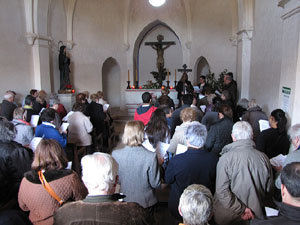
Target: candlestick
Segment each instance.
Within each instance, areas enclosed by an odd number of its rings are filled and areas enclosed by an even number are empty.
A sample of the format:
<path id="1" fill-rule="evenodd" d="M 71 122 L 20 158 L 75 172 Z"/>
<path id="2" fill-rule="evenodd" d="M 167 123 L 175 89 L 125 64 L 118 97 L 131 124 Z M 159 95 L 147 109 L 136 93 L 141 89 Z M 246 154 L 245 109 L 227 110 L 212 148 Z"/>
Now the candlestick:
<path id="1" fill-rule="evenodd" d="M 130 85 L 130 81 L 128 79 L 127 83 L 128 83 L 127 89 L 131 89 Z"/>
<path id="2" fill-rule="evenodd" d="M 130 70 L 128 68 L 128 81 L 130 81 Z"/>
<path id="3" fill-rule="evenodd" d="M 174 72 L 175 78 L 175 82 L 176 80 L 176 68 L 175 70 L 175 74 Z M 176 86 L 176 85 L 175 84 L 175 86 Z"/>
<path id="4" fill-rule="evenodd" d="M 138 89 L 139 88 L 139 84 L 137 80 L 135 82 L 135 89 Z"/>
<path id="5" fill-rule="evenodd" d="M 165 82 L 167 82 L 167 88 L 169 89 L 170 88 L 169 83 L 170 85 L 170 81 L 169 80 Z"/>

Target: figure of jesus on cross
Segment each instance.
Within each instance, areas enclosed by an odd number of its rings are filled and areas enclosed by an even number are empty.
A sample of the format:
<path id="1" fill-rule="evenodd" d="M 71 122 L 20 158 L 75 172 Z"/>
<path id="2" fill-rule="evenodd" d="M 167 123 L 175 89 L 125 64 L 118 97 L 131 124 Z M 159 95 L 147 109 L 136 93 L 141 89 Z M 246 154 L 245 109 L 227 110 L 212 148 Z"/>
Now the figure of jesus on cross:
<path id="1" fill-rule="evenodd" d="M 164 38 L 164 36 L 162 35 L 158 35 L 157 38 L 158 42 L 146 42 L 145 45 L 150 45 L 153 49 L 157 51 L 157 66 L 158 72 L 160 75 L 163 71 L 164 67 L 164 50 L 171 46 L 171 45 L 175 45 L 176 43 L 172 41 L 167 42 L 163 42 Z"/>

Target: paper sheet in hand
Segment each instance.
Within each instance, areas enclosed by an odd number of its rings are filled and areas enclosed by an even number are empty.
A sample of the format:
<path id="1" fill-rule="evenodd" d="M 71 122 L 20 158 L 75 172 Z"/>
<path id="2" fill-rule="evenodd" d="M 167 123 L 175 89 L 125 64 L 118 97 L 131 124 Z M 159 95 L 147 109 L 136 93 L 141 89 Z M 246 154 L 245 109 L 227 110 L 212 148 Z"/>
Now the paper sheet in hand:
<path id="1" fill-rule="evenodd" d="M 164 158 L 164 157 L 166 153 L 169 148 L 170 144 L 165 143 L 161 142 L 159 142 L 156 148 L 157 157 L 160 158 Z"/>
<path id="2" fill-rule="evenodd" d="M 146 139 L 142 144 L 146 149 L 152 152 L 155 152 L 156 151 L 150 143 L 148 139 Z"/>
<path id="3" fill-rule="evenodd" d="M 266 214 L 268 217 L 271 216 L 278 216 L 279 212 L 278 210 L 272 208 L 266 207 L 265 208 Z"/>
<path id="4" fill-rule="evenodd" d="M 205 112 L 206 106 L 207 105 L 201 105 L 200 108 L 202 112 Z"/>
<path id="5" fill-rule="evenodd" d="M 259 120 L 259 124 L 260 130 L 261 132 L 265 130 L 270 128 L 270 125 L 268 120 Z"/>
<path id="6" fill-rule="evenodd" d="M 103 110 L 107 111 L 109 107 L 109 104 L 104 104 L 103 109 Z"/>
<path id="7" fill-rule="evenodd" d="M 181 144 L 177 144 L 176 155 L 181 154 L 187 151 L 188 147 L 187 149 L 187 146 Z"/>
<path id="8" fill-rule="evenodd" d="M 194 86 L 193 89 L 194 87 L 194 92 L 199 93 L 200 93 L 200 89 L 199 86 Z"/>
<path id="9" fill-rule="evenodd" d="M 69 116 L 73 114 L 74 112 L 75 111 L 71 111 L 61 120 L 64 121 L 68 121 Z"/>
<path id="10" fill-rule="evenodd" d="M 71 170 L 72 168 L 72 161 L 69 161 L 67 166 L 66 169 Z"/>
<path id="11" fill-rule="evenodd" d="M 40 116 L 38 115 L 32 115 L 31 118 L 30 122 L 31 126 L 36 127 L 37 127 L 37 126 L 39 119 Z"/>
<path id="12" fill-rule="evenodd" d="M 199 94 L 199 99 L 201 99 L 205 98 L 205 95 Z"/>
<path id="13" fill-rule="evenodd" d="M 62 122 L 60 129 L 59 128 L 60 132 L 66 132 L 69 125 L 69 123 L 64 122 L 63 124 Z"/>
<path id="14" fill-rule="evenodd" d="M 277 155 L 277 156 L 270 159 L 271 166 L 272 165 L 276 167 L 283 166 L 286 158 L 287 156 L 281 154 Z"/>
<path id="15" fill-rule="evenodd" d="M 31 148 L 33 152 L 35 151 L 37 146 L 40 142 L 42 139 L 41 137 L 34 137 L 30 143 L 29 146 L 30 150 Z"/>
<path id="16" fill-rule="evenodd" d="M 220 96 L 222 94 L 217 90 L 216 89 L 215 94 L 216 94 Z"/>

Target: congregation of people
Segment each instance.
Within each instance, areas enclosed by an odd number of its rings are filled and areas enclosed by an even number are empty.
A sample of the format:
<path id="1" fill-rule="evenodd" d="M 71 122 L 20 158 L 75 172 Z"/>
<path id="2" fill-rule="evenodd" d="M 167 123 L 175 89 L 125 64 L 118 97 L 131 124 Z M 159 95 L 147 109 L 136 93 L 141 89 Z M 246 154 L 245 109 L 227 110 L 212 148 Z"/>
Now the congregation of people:
<path id="1" fill-rule="evenodd" d="M 201 76 L 198 88 L 194 88 L 184 72 L 176 88 L 178 100 L 177 108 L 167 89 L 162 89 L 162 94 L 159 98 L 148 92 L 144 92 L 141 97 L 142 104 L 135 110 L 134 120 L 127 121 L 122 138 L 123 147 L 116 149 L 110 149 L 110 137 L 113 121 L 110 111 L 101 91 L 90 96 L 88 92 L 78 93 L 71 112 L 67 112 L 56 94 L 47 95 L 45 91 L 31 90 L 22 103 L 20 108 L 15 101 L 15 91 L 7 91 L 0 106 L 0 198 L 0 224 L 34 224 L 38 225 L 63 224 L 111 224 L 138 225 L 163 224 L 158 215 L 159 201 L 157 192 L 167 187 L 170 189 L 168 199 L 168 224 L 200 225 L 215 224 L 219 225 L 268 224 L 300 224 L 300 123 L 289 127 L 286 113 L 281 109 L 273 109 L 269 117 L 254 100 L 238 99 L 237 85 L 231 72 L 224 75 L 224 87 L 217 95 L 205 81 L 205 76 Z M 85 153 L 79 156 L 81 160 L 80 170 L 76 170 L 68 165 L 68 161 L 74 160 L 77 146 L 86 149 Z M 36 128 L 31 124 L 34 115 L 40 116 Z M 271 207 L 278 211 L 276 215 L 268 216 L 267 211 Z M 68 130 L 61 129 L 61 124 L 68 122 Z M 40 142 L 33 147 L 32 142 L 37 138 Z"/>

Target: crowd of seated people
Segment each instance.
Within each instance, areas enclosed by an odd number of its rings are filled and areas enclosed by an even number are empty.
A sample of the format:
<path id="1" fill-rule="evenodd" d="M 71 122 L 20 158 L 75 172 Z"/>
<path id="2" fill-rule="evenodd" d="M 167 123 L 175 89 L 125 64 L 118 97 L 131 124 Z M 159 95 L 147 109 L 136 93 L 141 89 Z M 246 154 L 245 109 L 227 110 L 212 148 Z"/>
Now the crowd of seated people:
<path id="1" fill-rule="evenodd" d="M 175 109 L 166 90 L 154 105 L 150 92 L 145 92 L 142 97 L 143 104 L 137 109 L 133 120 L 126 123 L 122 139 L 124 147 L 105 153 L 96 152 L 95 142 L 98 135 L 108 139 L 111 120 L 102 92 L 89 95 L 88 92 L 77 94 L 74 106 L 68 114 L 55 94 L 48 95 L 43 91 L 37 91 L 25 97 L 23 107 L 16 107 L 14 91 L 7 91 L 0 107 L 0 182 L 1 190 L 0 215 L 0 224 L 117 224 L 160 224 L 157 214 L 159 199 L 156 192 L 166 186 L 169 186 L 168 211 L 169 224 L 201 225 L 214 224 L 222 225 L 237 224 L 298 224 L 300 207 L 299 200 L 300 158 L 298 154 L 300 146 L 300 125 L 296 124 L 288 130 L 286 113 L 280 109 L 273 110 L 268 118 L 261 108 L 257 105 L 255 99 L 237 102 L 236 85 L 231 73 L 224 75 L 224 88 L 221 96 L 215 98 L 202 76 L 201 93 L 191 93 L 191 88 L 183 84 L 180 94 L 181 106 Z M 68 167 L 66 151 L 69 144 L 88 147 L 81 160 L 82 174 L 74 172 Z M 278 216 L 268 217 L 265 210 L 266 206 L 280 210 Z M 30 150 L 30 141 L 33 137 L 42 139 L 34 150 Z M 40 122 L 34 128 L 31 119 L 32 115 L 39 116 Z M 277 166 L 274 157 L 283 154 L 284 162 Z M 270 124 L 270 128 L 262 130 L 260 126 L 260 119 Z M 168 146 L 162 158 L 161 148 L 158 155 L 158 147 L 162 143 Z M 60 130 L 62 122 L 69 122 L 68 131 Z M 149 142 L 152 148 L 146 148 L 145 141 Z"/>

